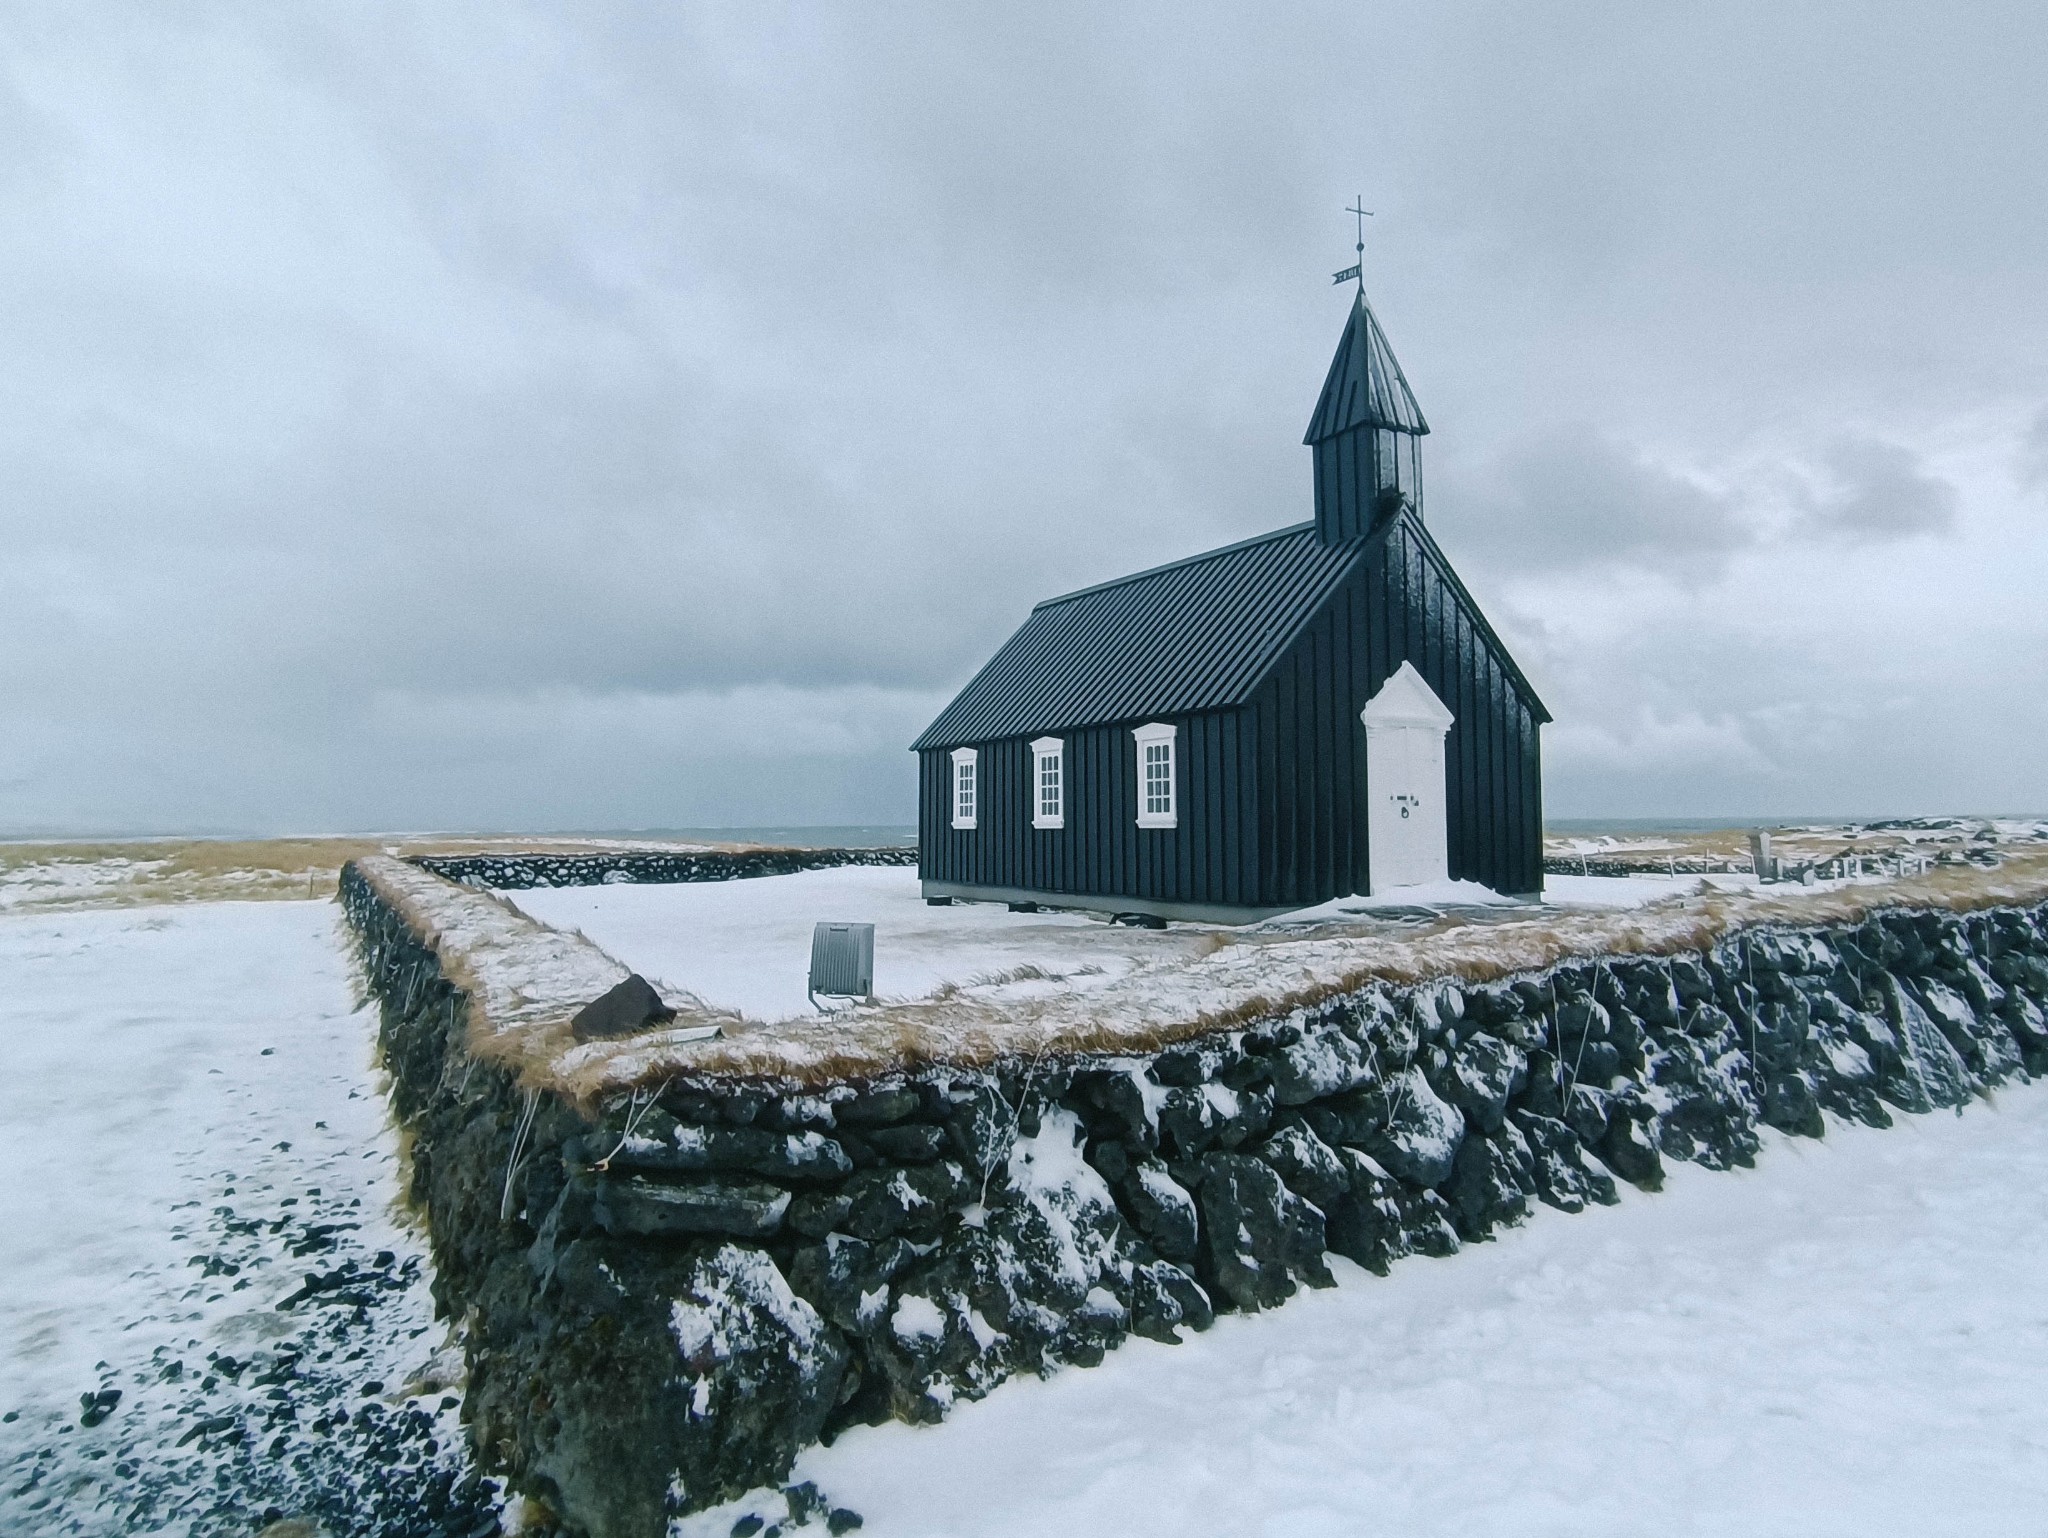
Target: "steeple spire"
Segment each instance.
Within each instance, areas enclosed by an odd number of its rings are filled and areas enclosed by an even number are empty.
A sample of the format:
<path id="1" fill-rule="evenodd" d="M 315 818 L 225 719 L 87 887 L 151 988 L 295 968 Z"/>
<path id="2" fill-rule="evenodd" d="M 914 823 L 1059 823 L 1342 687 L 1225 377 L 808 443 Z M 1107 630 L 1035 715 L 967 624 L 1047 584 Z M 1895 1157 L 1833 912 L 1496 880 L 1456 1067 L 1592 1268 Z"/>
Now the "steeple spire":
<path id="1" fill-rule="evenodd" d="M 1366 297 L 1361 283 L 1304 440 L 1314 453 L 1316 524 L 1326 543 L 1339 543 L 1368 534 L 1381 519 L 1409 506 L 1420 516 L 1422 499 L 1419 438 L 1430 430 Z"/>

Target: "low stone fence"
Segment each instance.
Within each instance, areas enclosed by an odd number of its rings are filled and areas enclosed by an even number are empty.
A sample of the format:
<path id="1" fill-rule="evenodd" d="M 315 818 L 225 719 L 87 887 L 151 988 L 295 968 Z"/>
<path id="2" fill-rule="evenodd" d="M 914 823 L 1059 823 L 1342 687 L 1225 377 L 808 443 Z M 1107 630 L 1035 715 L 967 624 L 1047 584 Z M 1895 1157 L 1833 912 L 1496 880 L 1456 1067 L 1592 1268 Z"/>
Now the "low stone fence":
<path id="1" fill-rule="evenodd" d="M 879 847 L 875 848 L 773 848 L 689 851 L 635 851 L 564 853 L 484 853 L 468 855 L 410 857 L 413 864 L 456 882 L 503 890 L 636 883 L 674 883 L 720 881 L 844 866 L 892 867 L 915 866 L 918 856 L 915 847 Z"/>
<path id="2" fill-rule="evenodd" d="M 1330 1281 L 1329 1252 L 1379 1273 L 1413 1255 L 1446 1256 L 1547 1205 L 1570 1213 L 1613 1200 L 1617 1179 L 1655 1190 L 1671 1160 L 1721 1169 L 1753 1162 L 1762 1125 L 1820 1137 L 1826 1111 L 1869 1124 L 1967 1102 L 1995 1085 L 2048 1071 L 2048 906 L 1882 911 L 1853 926 L 1741 929 L 1699 954 L 1600 956 L 1494 982 L 1369 987 L 1139 1057 L 1005 1060 L 986 1070 L 931 1067 L 809 1090 L 740 1078 L 673 1080 L 607 1102 L 590 1117 L 465 1052 L 464 997 L 443 975 L 434 952 L 353 868 L 341 881 L 412 1151 L 412 1194 L 431 1224 L 441 1306 L 466 1324 L 470 1374 L 465 1411 L 479 1456 L 576 1532 L 607 1538 L 661 1534 L 669 1518 L 784 1479 L 802 1447 L 864 1422 L 933 1420 L 1014 1374 L 1096 1363 L 1130 1333 L 1170 1341 L 1226 1310 L 1258 1310 Z"/>

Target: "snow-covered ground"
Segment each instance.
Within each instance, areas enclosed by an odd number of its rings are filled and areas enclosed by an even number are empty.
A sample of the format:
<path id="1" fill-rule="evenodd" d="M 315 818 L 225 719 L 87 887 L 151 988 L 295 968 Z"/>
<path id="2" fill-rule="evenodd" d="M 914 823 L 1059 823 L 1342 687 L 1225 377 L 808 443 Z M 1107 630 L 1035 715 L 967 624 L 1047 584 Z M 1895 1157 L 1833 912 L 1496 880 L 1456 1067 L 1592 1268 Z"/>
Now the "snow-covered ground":
<path id="1" fill-rule="evenodd" d="M 858 1428 L 797 1467 L 880 1538 L 1063 1533 L 1217 1535 L 2034 1534 L 2048 1500 L 2048 1086 L 2021 1086 L 1959 1116 L 1903 1117 L 1891 1132 L 1831 1126 L 1825 1143 L 1772 1138 L 1753 1172 L 1673 1171 L 1667 1191 L 1573 1218 L 1552 1214 L 1447 1261 L 1407 1260 L 1377 1280 L 1332 1257 L 1341 1285 L 1171 1347 L 1133 1339 L 1098 1369 L 1008 1384 L 935 1428 Z M 371 1062 L 372 1016 L 355 1013 L 333 906 L 279 901 L 0 916 L 0 1513 L 0 1532 L 253 1532 L 268 1509 L 316 1512 L 335 1533 L 447 1532 L 419 1492 L 462 1468 L 450 1394 L 403 1389 L 443 1342 L 424 1290 L 420 1239 L 393 1220 L 396 1154 Z M 902 917 L 979 923 L 1007 935 L 1091 925 L 1116 944 L 1178 943 L 1203 931 L 1125 932 L 1083 917 L 915 907 Z M 608 888 L 522 897 L 722 895 L 803 877 L 694 888 Z M 790 964 L 800 986 L 811 918 L 864 916 L 802 904 Z M 81 1426 L 80 1395 L 122 1390 L 101 1424 Z M 689 1525 L 689 1538 L 731 1531 L 732 1510 Z"/>
<path id="2" fill-rule="evenodd" d="M 437 1385 L 410 1399 L 401 1387 L 442 1345 L 423 1276 L 422 1241 L 395 1222 L 397 1151 L 372 1063 L 374 1015 L 355 1012 L 334 906 L 326 902 L 205 903 L 0 917 L 0 1413 L 0 1532 L 253 1531 L 265 1511 L 318 1510 L 323 1495 L 340 1509 L 321 1513 L 333 1531 L 405 1531 L 386 1519 L 412 1505 L 437 1473 L 461 1473 L 454 1400 Z M 81 1425 L 81 1395 L 119 1392 L 100 1424 Z"/>
<path id="3" fill-rule="evenodd" d="M 1104 916 L 1072 912 L 1011 913 L 1004 904 L 925 905 L 915 869 L 904 867 L 842 867 L 724 882 L 516 890 L 501 894 L 540 923 L 580 932 L 669 995 L 682 991 L 764 1021 L 814 1013 L 805 993 L 813 927 L 820 920 L 875 924 L 875 988 L 879 999 L 922 999 L 944 985 L 1043 972 L 1000 985 L 1011 989 L 1066 985 L 1082 987 L 1128 974 L 1137 963 L 1199 953 L 1202 930 L 1194 925 L 1152 932 L 1111 925 Z"/>
<path id="4" fill-rule="evenodd" d="M 875 924 L 875 988 L 881 1000 L 919 1000 L 948 985 L 1006 997 L 1100 987 L 1138 968 L 1198 957 L 1214 948 L 1216 936 L 1284 933 L 1353 918 L 1459 908 L 1529 912 L 1468 881 L 1399 890 L 1378 898 L 1347 897 L 1241 929 L 1187 923 L 1154 932 L 1113 925 L 1106 916 L 1077 910 L 1013 913 L 1001 902 L 926 906 L 915 870 L 905 867 L 844 867 L 726 882 L 526 889 L 501 894 L 534 919 L 559 929 L 578 931 L 672 997 L 685 993 L 767 1022 L 813 1013 L 805 991 L 813 925 L 822 920 Z M 1559 908 L 1629 908 L 1700 890 L 1702 877 L 1548 877 L 1547 900 Z M 1751 876 L 1704 877 L 1716 891 L 1755 890 Z"/>
<path id="5" fill-rule="evenodd" d="M 1446 1260 L 1404 1260 L 1383 1280 L 1331 1257 L 1341 1284 L 1257 1317 L 1235 1316 L 1178 1348 L 1132 1339 L 1098 1369 L 1009 1383 L 935 1428 L 863 1427 L 802 1456 L 795 1475 L 863 1514 L 876 1538 L 1026 1538 L 1073 1532 L 1136 1538 L 1542 1535 L 1631 1538 L 1635 1535 L 2033 1535 L 2048 1519 L 2048 1086 L 2022 1086 L 1958 1115 L 1905 1118 L 1889 1132 L 1831 1125 L 1824 1143 L 1770 1136 L 1756 1170 L 1724 1174 L 1680 1167 L 1664 1192 L 1570 1218 L 1542 1209 L 1528 1226 Z M 683 1529 L 687 1538 L 728 1533 L 737 1506 Z"/>

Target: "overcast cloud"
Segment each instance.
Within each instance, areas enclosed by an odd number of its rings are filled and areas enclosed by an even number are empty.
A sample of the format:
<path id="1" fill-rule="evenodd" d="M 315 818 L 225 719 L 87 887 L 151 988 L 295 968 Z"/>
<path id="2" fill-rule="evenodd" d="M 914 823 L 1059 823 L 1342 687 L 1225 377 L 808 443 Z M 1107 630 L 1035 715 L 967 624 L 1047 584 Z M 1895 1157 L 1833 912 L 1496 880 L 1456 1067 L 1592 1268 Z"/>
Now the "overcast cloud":
<path id="1" fill-rule="evenodd" d="M 486 5 L 14 4 L 0 21 L 0 832 L 612 827 L 912 820 L 910 739 L 1039 598 L 1309 516 L 1305 423 L 1344 317 L 1352 194 L 1367 196 L 1369 289 L 1427 415 L 1428 518 L 1549 702 L 1547 804 L 1558 816 L 1758 814 L 2048 808 L 2048 425 L 2048 13 L 2035 6 L 1628 5 L 841 7 L 493 4 Z"/>

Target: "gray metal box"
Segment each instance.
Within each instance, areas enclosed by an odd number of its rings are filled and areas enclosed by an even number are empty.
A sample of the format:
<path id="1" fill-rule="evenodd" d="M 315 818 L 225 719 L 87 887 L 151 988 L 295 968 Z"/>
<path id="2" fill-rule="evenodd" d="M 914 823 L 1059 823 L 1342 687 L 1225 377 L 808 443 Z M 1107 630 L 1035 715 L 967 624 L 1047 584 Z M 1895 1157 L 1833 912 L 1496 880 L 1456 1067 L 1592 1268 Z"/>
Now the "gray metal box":
<path id="1" fill-rule="evenodd" d="M 808 988 L 815 1004 L 816 995 L 865 998 L 873 994 L 874 925 L 870 923 L 819 922 L 814 929 Z"/>

